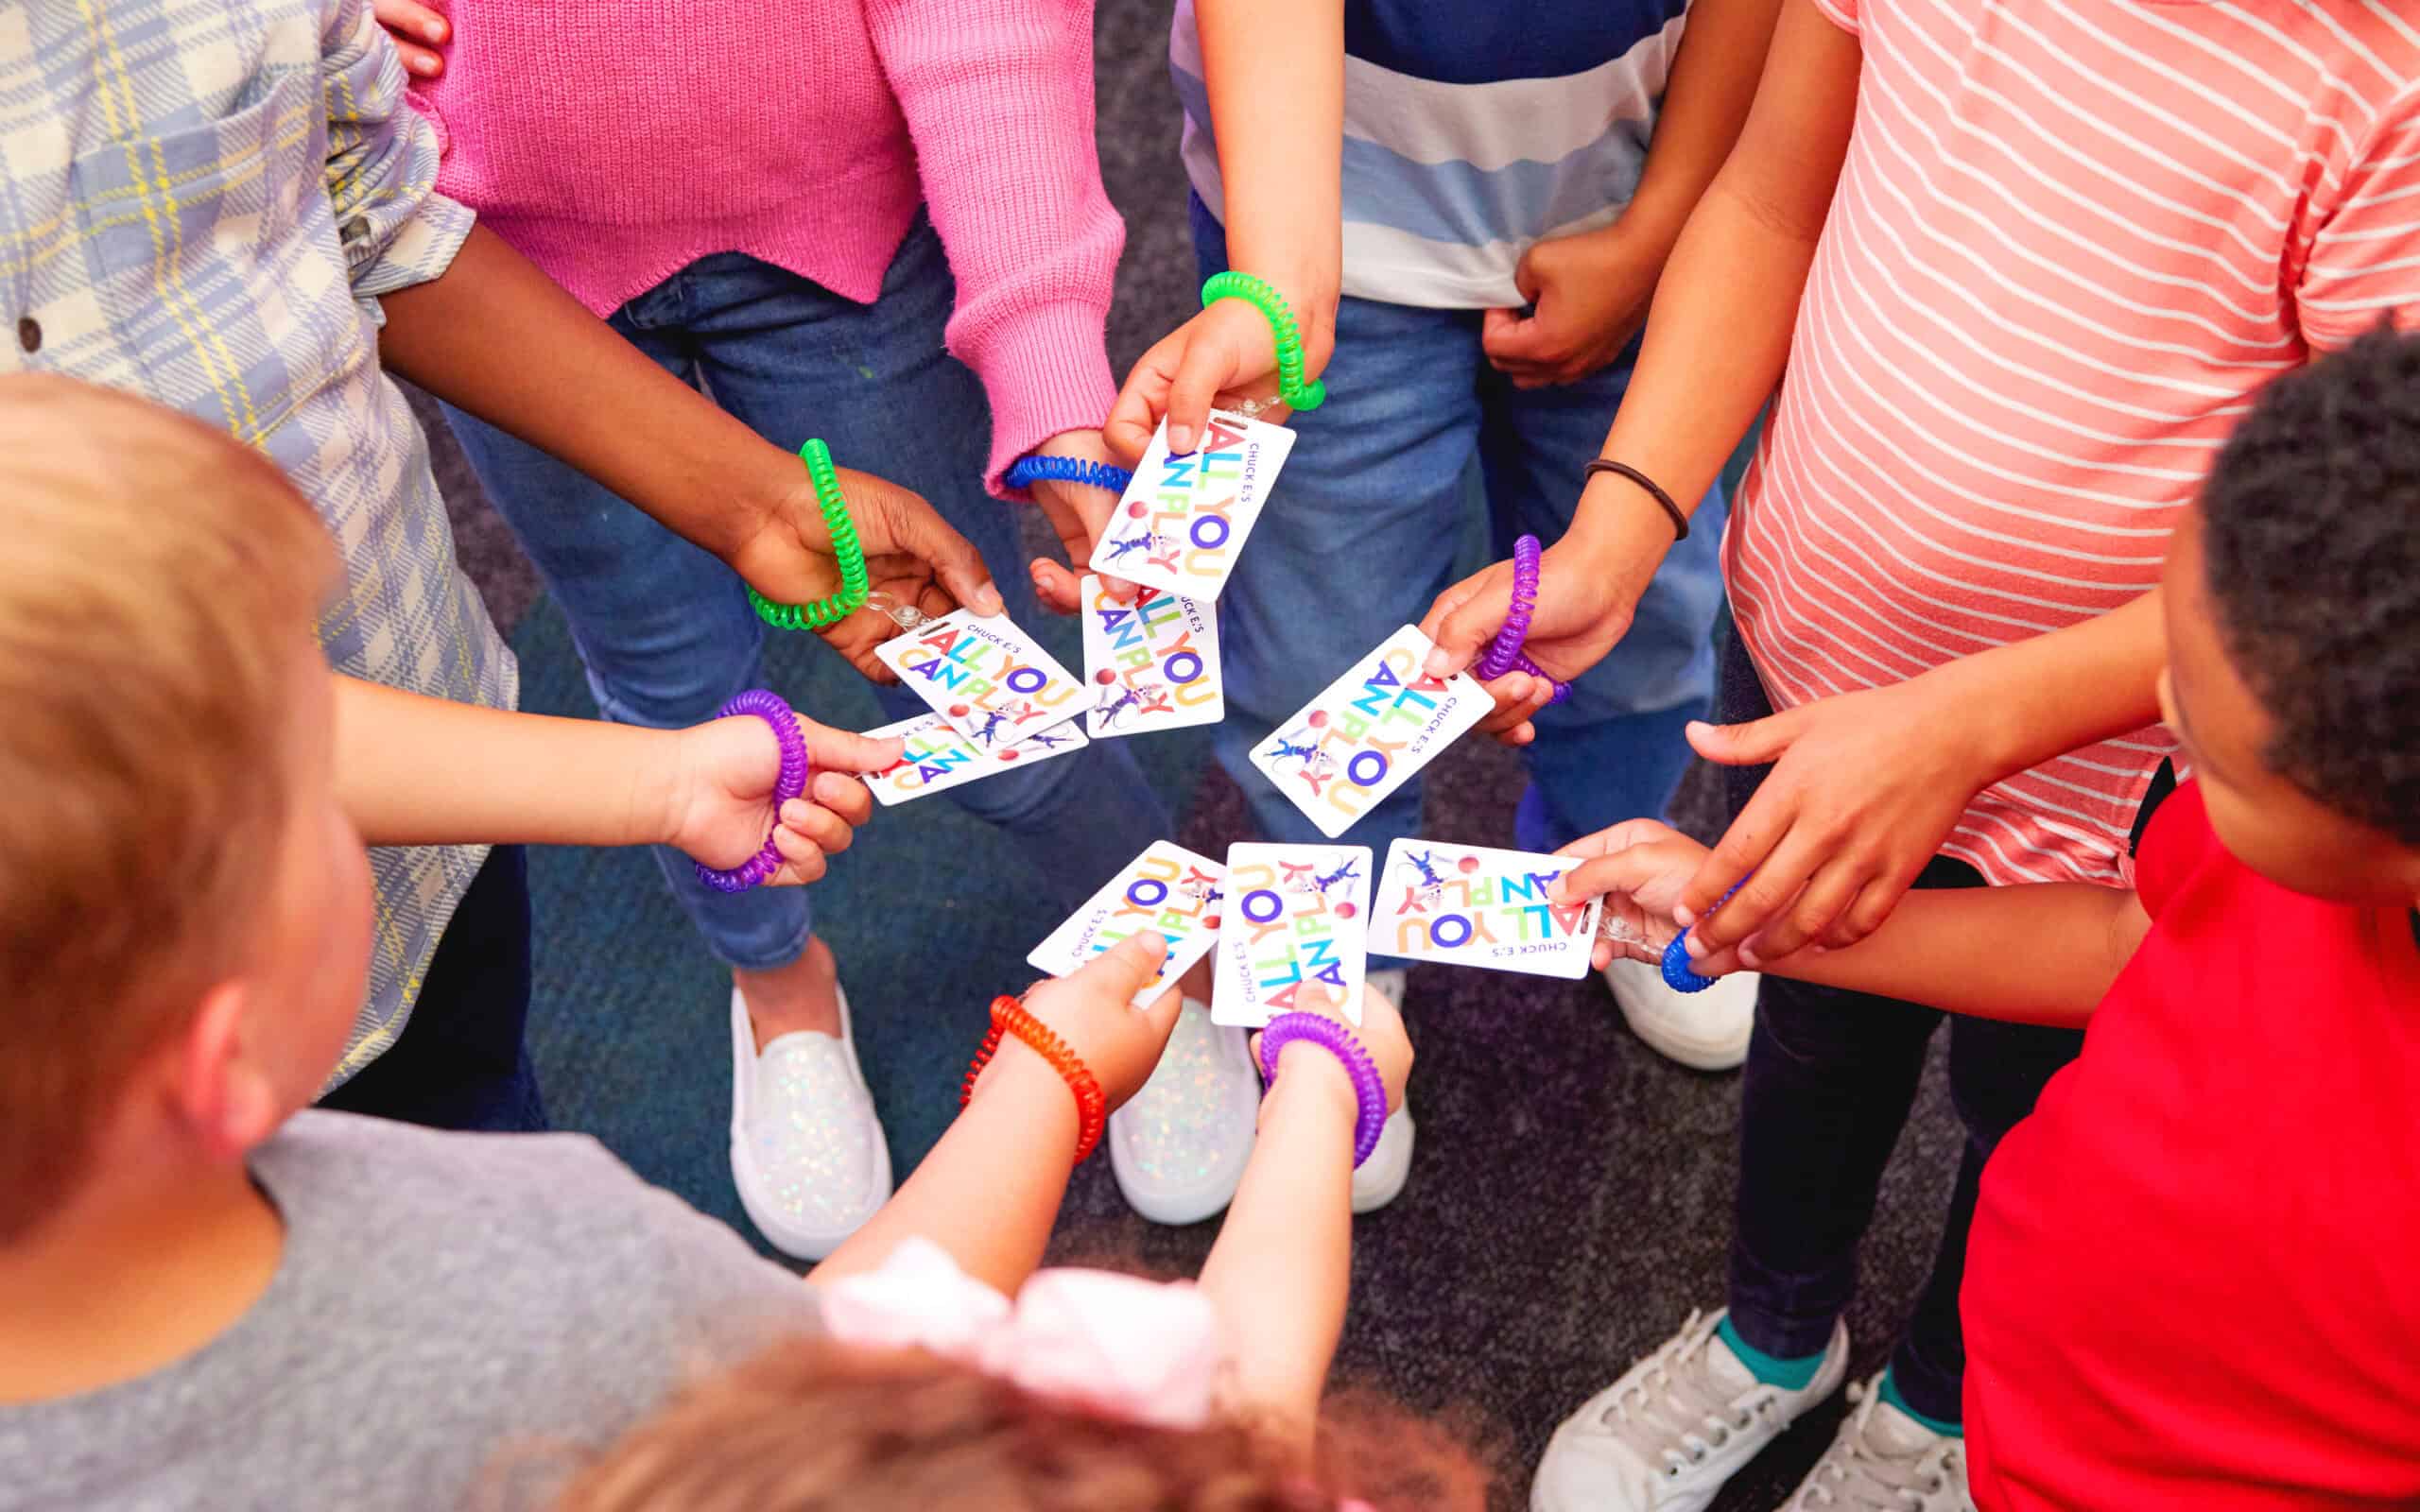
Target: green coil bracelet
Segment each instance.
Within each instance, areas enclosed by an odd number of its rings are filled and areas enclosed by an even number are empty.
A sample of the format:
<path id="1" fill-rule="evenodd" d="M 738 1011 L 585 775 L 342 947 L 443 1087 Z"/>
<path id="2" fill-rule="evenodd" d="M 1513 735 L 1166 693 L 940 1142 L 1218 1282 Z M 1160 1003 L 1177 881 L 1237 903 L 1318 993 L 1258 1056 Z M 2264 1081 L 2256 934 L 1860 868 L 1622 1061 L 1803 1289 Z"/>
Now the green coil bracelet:
<path id="1" fill-rule="evenodd" d="M 821 438 L 810 438 L 799 449 L 819 500 L 843 583 L 839 593 L 804 605 L 780 605 L 767 598 L 751 586 L 747 593 L 759 616 L 774 627 L 793 630 L 819 629 L 834 624 L 866 604 L 870 593 L 863 552 L 840 490 L 828 448 Z"/>
<path id="2" fill-rule="evenodd" d="M 1286 300 L 1271 284 L 1257 276 L 1229 270 L 1215 275 L 1203 284 L 1201 299 L 1205 309 L 1219 299 L 1233 298 L 1244 300 L 1257 307 L 1270 325 L 1276 353 L 1281 400 L 1296 412 L 1317 409 L 1326 398 L 1323 382 L 1305 383 L 1305 355 L 1297 321 Z"/>

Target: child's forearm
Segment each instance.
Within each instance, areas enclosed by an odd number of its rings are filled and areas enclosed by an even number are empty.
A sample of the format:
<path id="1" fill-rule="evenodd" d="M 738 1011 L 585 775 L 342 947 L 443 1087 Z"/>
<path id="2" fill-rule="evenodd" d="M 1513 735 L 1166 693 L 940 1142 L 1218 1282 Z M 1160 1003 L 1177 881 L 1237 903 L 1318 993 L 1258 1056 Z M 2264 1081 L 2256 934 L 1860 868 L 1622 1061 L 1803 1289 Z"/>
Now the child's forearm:
<path id="1" fill-rule="evenodd" d="M 2146 935 L 2150 924 L 2135 892 L 2083 884 L 2043 884 L 1910 892 L 1877 931 L 1854 946 L 1829 952 L 1801 951 L 1764 969 L 1774 974 L 1910 1001 L 1972 1016 L 2078 1027 L 2089 1019 Z"/>
<path id="2" fill-rule="evenodd" d="M 508 712 L 436 699 L 338 675 L 335 765 L 339 800 L 368 845 L 514 843 L 607 846 L 670 842 L 678 732 Z"/>
<path id="3" fill-rule="evenodd" d="M 1922 675 L 1918 681 L 1936 681 L 1943 696 L 1942 734 L 1972 747 L 1977 790 L 2058 756 L 2159 722 L 2157 680 L 2167 654 L 2160 591 L 2155 587 L 2119 609 L 2054 631 L 1953 661 Z"/>
<path id="4" fill-rule="evenodd" d="M 1643 222 L 1664 231 L 1674 243 L 1735 146 L 1752 103 L 1771 43 L 1780 0 L 1696 0 L 1690 8 L 1655 122 L 1638 186 L 1622 213 L 1622 223 L 1634 227 Z"/>
<path id="5" fill-rule="evenodd" d="M 1853 124 L 1860 56 L 1857 43 L 1827 21 L 1809 0 L 1787 0 L 1754 101 L 1737 146 L 1693 211 L 1656 289 L 1640 359 L 1600 454 L 1646 472 L 1685 509 L 1693 510 L 1779 381 L 1802 295 Z M 1672 541 L 1671 524 L 1646 492 L 1618 475 L 1599 473 L 1585 487 L 1569 537 L 1608 579 L 1641 592 Z"/>
<path id="6" fill-rule="evenodd" d="M 1219 1309 L 1237 1353 L 1229 1406 L 1307 1453 L 1314 1433 L 1319 1403 L 1342 1325 L 1348 1292 L 1352 1217 L 1350 1160 L 1357 1108 L 1354 1087 L 1333 1056 L 1315 1045 L 1288 1047 L 1263 1109 L 1253 1154 L 1198 1281 Z"/>
<path id="7" fill-rule="evenodd" d="M 920 1236 L 942 1246 L 966 1274 L 1012 1297 L 1039 1263 L 1064 1195 L 1080 1132 L 1076 1104 L 1056 1072 L 1015 1040 L 1005 1041 L 971 1102 L 895 1194 L 862 1227 L 809 1274 L 810 1281 L 874 1270 L 907 1238 Z"/>
<path id="8" fill-rule="evenodd" d="M 412 383 L 581 471 L 686 539 L 727 559 L 760 530 L 800 477 L 800 464 L 642 354 L 492 232 L 475 227 L 442 277 L 383 297 L 382 361 Z"/>
<path id="9" fill-rule="evenodd" d="M 1340 0 L 1198 0 L 1196 16 L 1224 193 L 1223 219 L 1230 266 L 1267 279 L 1286 295 L 1305 325 L 1305 342 L 1316 347 L 1332 326 L 1340 280 L 1341 187 L 1344 46 Z"/>

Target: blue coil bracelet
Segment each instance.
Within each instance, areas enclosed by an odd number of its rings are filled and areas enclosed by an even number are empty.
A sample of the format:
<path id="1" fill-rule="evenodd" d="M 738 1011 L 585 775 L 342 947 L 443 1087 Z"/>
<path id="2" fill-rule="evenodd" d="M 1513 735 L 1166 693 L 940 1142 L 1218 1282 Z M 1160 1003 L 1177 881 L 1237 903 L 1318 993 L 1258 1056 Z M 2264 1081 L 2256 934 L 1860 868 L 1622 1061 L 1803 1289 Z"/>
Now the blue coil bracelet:
<path id="1" fill-rule="evenodd" d="M 1101 462 L 1078 458 L 1029 455 L 1018 460 L 1004 472 L 1003 481 L 1010 488 L 1025 489 L 1039 481 L 1073 482 L 1096 487 L 1121 495 L 1132 481 L 1132 472 Z"/>

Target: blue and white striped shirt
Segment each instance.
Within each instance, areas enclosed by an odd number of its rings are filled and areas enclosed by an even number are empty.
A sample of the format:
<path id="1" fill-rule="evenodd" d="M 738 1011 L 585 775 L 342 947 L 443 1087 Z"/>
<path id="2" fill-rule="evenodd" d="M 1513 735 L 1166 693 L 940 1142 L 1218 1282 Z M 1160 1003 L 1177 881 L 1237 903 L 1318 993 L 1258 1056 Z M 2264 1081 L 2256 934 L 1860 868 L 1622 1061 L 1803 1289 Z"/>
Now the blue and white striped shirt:
<path id="1" fill-rule="evenodd" d="M 1687 0 L 1345 0 L 1342 290 L 1348 295 L 1412 306 L 1463 308 L 1521 305 L 1512 272 L 1529 244 L 1611 223 L 1634 193 L 1684 22 Z M 1171 33 L 1171 73 L 1186 115 L 1183 155 L 1192 184 L 1213 214 L 1224 218 L 1224 204 L 1191 0 L 1178 0 Z"/>

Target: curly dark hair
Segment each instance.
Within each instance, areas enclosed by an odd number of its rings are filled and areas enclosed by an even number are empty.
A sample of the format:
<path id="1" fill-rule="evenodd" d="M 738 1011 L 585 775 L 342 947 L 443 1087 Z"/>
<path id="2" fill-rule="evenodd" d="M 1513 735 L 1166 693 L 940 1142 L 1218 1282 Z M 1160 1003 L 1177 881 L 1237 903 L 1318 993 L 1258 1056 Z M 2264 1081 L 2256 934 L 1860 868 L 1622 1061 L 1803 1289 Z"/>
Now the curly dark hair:
<path id="1" fill-rule="evenodd" d="M 2222 449 L 2202 498 L 2206 578 L 2229 656 L 2276 726 L 2265 755 L 2270 766 L 2326 806 L 2413 846 L 2420 846 L 2420 334 L 2401 335 L 2385 323 L 2336 353 L 2271 382 Z"/>

